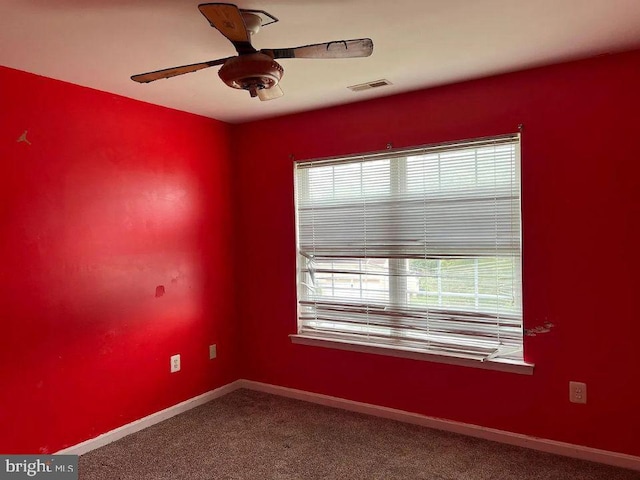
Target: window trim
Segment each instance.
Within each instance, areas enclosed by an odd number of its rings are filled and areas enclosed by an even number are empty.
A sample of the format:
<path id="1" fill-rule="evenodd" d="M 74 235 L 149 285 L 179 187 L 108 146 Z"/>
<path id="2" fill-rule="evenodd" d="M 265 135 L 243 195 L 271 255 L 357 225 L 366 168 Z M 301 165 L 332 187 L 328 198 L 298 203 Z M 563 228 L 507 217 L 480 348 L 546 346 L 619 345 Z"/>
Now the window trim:
<path id="1" fill-rule="evenodd" d="M 477 368 L 528 375 L 533 375 L 534 364 L 519 359 L 499 357 L 489 357 L 481 360 L 459 356 L 452 352 L 425 351 L 405 345 L 381 344 L 370 343 L 356 339 L 333 338 L 318 336 L 308 333 L 300 333 L 299 320 L 299 294 L 299 265 L 296 270 L 297 283 L 296 333 L 289 335 L 291 342 L 295 344 L 366 353 Z M 423 154 L 425 150 L 436 153 L 441 150 L 449 150 L 457 147 L 466 148 L 491 142 L 508 142 L 517 137 L 516 148 L 518 159 L 515 165 L 516 174 L 520 179 L 521 159 L 521 147 L 522 135 L 521 131 L 514 133 L 422 145 L 405 148 L 389 148 L 385 150 L 348 155 L 344 155 L 322 158 L 296 159 L 293 163 L 294 177 L 298 168 L 307 164 L 331 166 L 366 156 L 368 160 L 387 159 Z M 298 224 L 298 196 L 296 187 L 295 199 L 296 231 L 296 239 L 299 239 Z M 525 344 L 524 311 L 522 311 L 522 351 L 524 356 Z M 522 252 L 522 225 L 520 216 L 520 252 Z M 520 275 L 522 275 L 522 259 L 520 258 Z M 521 184 L 518 188 L 521 196 Z M 520 292 L 522 296 L 522 282 Z"/>
<path id="2" fill-rule="evenodd" d="M 379 355 L 445 364 L 526 375 L 533 375 L 535 365 L 527 362 L 497 358 L 488 359 L 484 361 L 463 358 L 442 353 L 423 352 L 416 350 L 411 350 L 406 347 L 395 347 L 388 345 L 375 345 L 357 341 L 321 338 L 303 334 L 290 334 L 289 338 L 293 344 L 334 349 L 339 350 Z"/>

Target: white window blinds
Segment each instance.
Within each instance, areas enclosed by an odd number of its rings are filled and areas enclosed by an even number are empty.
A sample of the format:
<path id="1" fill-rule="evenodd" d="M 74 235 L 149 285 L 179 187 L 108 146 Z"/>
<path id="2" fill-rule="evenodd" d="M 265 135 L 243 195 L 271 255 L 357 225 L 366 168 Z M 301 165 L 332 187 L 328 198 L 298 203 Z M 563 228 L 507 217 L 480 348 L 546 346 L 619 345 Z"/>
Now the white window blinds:
<path id="1" fill-rule="evenodd" d="M 519 135 L 508 136 L 347 158 L 295 163 L 298 247 L 298 333 L 314 337 L 400 348 L 481 360 L 500 357 L 522 360 L 522 328 L 519 152 Z"/>

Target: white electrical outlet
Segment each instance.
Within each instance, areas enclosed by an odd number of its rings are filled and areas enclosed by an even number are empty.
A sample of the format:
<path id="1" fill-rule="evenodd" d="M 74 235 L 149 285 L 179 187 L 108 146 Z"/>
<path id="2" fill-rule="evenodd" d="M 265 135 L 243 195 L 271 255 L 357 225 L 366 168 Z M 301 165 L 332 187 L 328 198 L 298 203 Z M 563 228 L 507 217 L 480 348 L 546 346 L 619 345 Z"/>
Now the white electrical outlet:
<path id="1" fill-rule="evenodd" d="M 209 358 L 211 359 L 215 359 L 217 355 L 217 349 L 215 344 L 213 344 L 209 346 Z"/>
<path id="2" fill-rule="evenodd" d="M 587 404 L 587 387 L 585 383 L 580 382 L 576 382 L 570 381 L 569 383 L 570 397 L 570 402 L 575 403 Z"/>
<path id="3" fill-rule="evenodd" d="M 170 372 L 173 373 L 180 371 L 181 367 L 181 361 L 180 354 L 176 354 L 176 355 L 171 356 L 170 363 Z"/>

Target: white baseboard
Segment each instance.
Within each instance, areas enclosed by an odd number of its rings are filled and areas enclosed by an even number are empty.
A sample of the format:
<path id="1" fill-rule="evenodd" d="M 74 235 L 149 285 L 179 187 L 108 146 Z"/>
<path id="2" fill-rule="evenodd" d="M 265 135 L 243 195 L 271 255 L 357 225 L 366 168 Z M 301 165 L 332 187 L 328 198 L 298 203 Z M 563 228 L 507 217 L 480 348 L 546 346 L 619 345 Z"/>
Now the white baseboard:
<path id="1" fill-rule="evenodd" d="M 583 446 L 529 436 L 480 426 L 431 417 L 390 408 L 284 387 L 247 380 L 238 380 L 238 388 L 244 388 L 282 396 L 332 407 L 437 429 L 507 444 L 574 458 L 640 471 L 640 457 Z"/>
<path id="2" fill-rule="evenodd" d="M 400 410 L 284 387 L 247 380 L 238 380 L 103 434 L 73 446 L 60 450 L 55 454 L 70 454 L 81 455 L 184 412 L 239 389 L 244 388 L 346 410 L 456 433 L 559 455 L 640 471 L 640 457 L 524 435 L 495 429 L 417 414 Z"/>
<path id="3" fill-rule="evenodd" d="M 212 400 L 220 397 L 240 388 L 240 381 L 233 382 L 180 403 L 100 435 L 96 437 L 56 452 L 56 454 L 66 454 L 81 455 L 95 449 L 99 448 L 122 438 L 170 418 L 174 416 L 204 404 Z"/>

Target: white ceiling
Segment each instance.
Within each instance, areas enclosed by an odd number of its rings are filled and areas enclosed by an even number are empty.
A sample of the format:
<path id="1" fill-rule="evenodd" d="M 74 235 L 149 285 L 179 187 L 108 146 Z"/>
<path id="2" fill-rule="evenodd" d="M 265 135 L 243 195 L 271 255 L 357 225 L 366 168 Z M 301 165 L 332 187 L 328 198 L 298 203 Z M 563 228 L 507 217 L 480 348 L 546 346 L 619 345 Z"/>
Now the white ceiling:
<path id="1" fill-rule="evenodd" d="M 369 37 L 374 41 L 374 54 L 368 58 L 331 60 L 281 59 L 285 72 L 281 84 L 286 96 L 267 102 L 251 99 L 247 92 L 230 89 L 219 80 L 216 67 L 148 84 L 137 84 L 128 78 L 133 74 L 234 55 L 233 46 L 197 11 L 198 0 L 0 0 L 0 64 L 136 99 L 235 123 L 381 96 L 572 59 L 640 47 L 640 0 L 237 0 L 240 8 L 265 10 L 281 20 L 261 30 L 252 40 L 256 48 L 283 48 L 342 39 Z M 352 92 L 345 87 L 382 78 L 390 80 L 394 85 L 358 93 Z"/>

